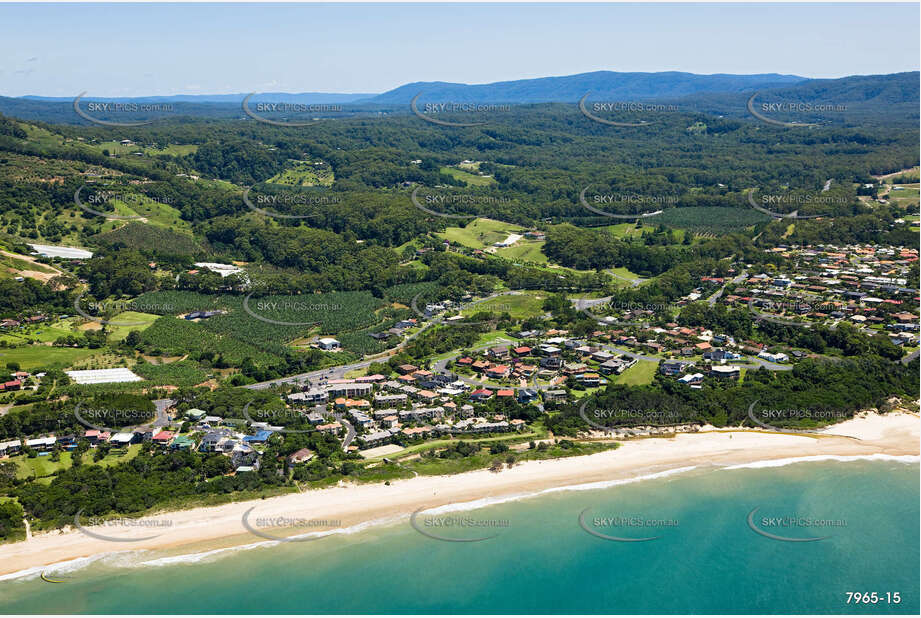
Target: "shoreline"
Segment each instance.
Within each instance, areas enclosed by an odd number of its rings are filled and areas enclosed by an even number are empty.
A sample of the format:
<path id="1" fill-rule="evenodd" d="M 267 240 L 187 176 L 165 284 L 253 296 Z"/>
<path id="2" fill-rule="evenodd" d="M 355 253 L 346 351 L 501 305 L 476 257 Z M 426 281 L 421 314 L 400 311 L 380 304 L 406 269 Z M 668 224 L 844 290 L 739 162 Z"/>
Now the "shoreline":
<path id="1" fill-rule="evenodd" d="M 700 468 L 772 467 L 802 461 L 870 459 L 918 458 L 921 442 L 921 418 L 911 413 L 865 413 L 811 435 L 796 435 L 756 430 L 706 428 L 700 432 L 670 437 L 623 441 L 618 449 L 577 457 L 524 462 L 497 473 L 481 470 L 446 476 L 421 476 L 384 483 L 339 486 L 268 498 L 148 515 L 139 519 L 168 525 L 124 530 L 100 525 L 84 526 L 90 534 L 144 540 L 121 542 L 96 538 L 74 529 L 41 533 L 28 540 L 0 545 L 0 579 L 38 576 L 42 567 L 72 563 L 89 563 L 104 555 L 142 550 L 179 551 L 185 556 L 280 542 L 272 538 L 293 536 L 321 538 L 328 533 L 347 533 L 406 519 L 413 511 L 435 509 L 442 511 L 467 510 L 505 501 L 518 500 L 552 491 L 576 491 L 638 481 Z M 300 522 L 311 520 L 309 527 L 258 525 L 258 521 Z M 152 556 L 145 562 L 168 561 L 182 556 Z M 329 525 L 313 527 L 317 519 Z"/>

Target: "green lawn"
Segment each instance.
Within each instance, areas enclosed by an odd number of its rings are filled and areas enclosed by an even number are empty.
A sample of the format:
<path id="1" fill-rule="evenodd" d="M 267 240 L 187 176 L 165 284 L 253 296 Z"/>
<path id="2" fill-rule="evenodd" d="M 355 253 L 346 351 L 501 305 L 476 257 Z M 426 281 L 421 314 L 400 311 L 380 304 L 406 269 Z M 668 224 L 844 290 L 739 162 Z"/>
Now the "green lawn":
<path id="1" fill-rule="evenodd" d="M 543 314 L 542 303 L 550 295 L 546 292 L 536 291 L 527 291 L 519 294 L 506 294 L 472 306 L 462 311 L 462 315 L 469 316 L 479 311 L 488 311 L 501 314 L 507 312 L 515 319 L 522 319 Z"/>
<path id="2" fill-rule="evenodd" d="M 50 455 L 32 458 L 22 455 L 9 458 L 9 461 L 16 463 L 18 467 L 17 478 L 26 478 L 34 474 L 38 478 L 51 476 L 60 470 L 70 468 L 72 464 L 72 453 L 66 452 L 61 452 L 59 461 L 53 462 Z M 84 454 L 82 461 L 86 464 L 93 464 L 108 467 L 135 457 L 141 449 L 142 445 L 134 444 L 125 449 L 113 450 L 108 455 L 98 462 L 94 462 L 92 458 L 94 453 L 92 449 Z"/>
<path id="3" fill-rule="evenodd" d="M 197 151 L 199 145 L 189 144 L 170 144 L 162 148 L 144 147 L 136 144 L 132 145 L 123 145 L 119 142 L 109 141 L 91 145 L 96 149 L 100 151 L 107 150 L 112 154 L 123 156 L 132 154 L 136 152 L 143 152 L 149 156 L 161 155 L 184 156 L 191 154 Z"/>
<path id="4" fill-rule="evenodd" d="M 524 228 L 516 225 L 484 218 L 478 218 L 463 227 L 450 227 L 437 236 L 454 244 L 458 244 L 475 249 L 482 249 L 504 239 L 511 233 L 524 233 Z"/>
<path id="5" fill-rule="evenodd" d="M 331 186 L 334 181 L 334 175 L 330 167 L 323 162 L 303 161 L 292 161 L 293 166 L 270 178 L 266 183 L 294 186 L 308 187 L 313 186 Z"/>
<path id="6" fill-rule="evenodd" d="M 75 334 L 70 328 L 70 320 L 59 321 L 53 325 L 45 324 L 38 324 L 18 329 L 11 329 L 7 331 L 0 331 L 0 341 L 4 341 L 10 344 L 15 345 L 26 343 L 30 341 L 43 342 L 52 342 L 56 340 L 60 337 L 70 336 Z"/>
<path id="7" fill-rule="evenodd" d="M 160 317 L 159 315 L 130 311 L 126 311 L 109 318 L 109 321 L 129 323 L 141 323 L 133 326 L 127 326 L 109 325 L 109 331 L 107 337 L 108 342 L 117 342 L 122 340 L 127 336 L 129 332 L 135 330 L 142 331 L 152 325 L 154 321 Z"/>
<path id="8" fill-rule="evenodd" d="M 459 180 L 461 180 L 472 186 L 487 186 L 496 183 L 495 179 L 490 177 L 485 177 L 452 167 L 443 167 L 439 169 L 441 173 L 449 175 Z"/>
<path id="9" fill-rule="evenodd" d="M 507 345 L 511 343 L 517 343 L 518 339 L 516 337 L 509 335 L 505 330 L 498 330 L 480 334 L 479 338 L 475 343 L 473 347 L 490 346 Z"/>
<path id="10" fill-rule="evenodd" d="M 90 357 L 94 354 L 93 350 L 78 348 L 62 348 L 40 345 L 9 349 L 0 349 L 0 366 L 10 362 L 17 362 L 23 370 L 29 371 L 39 368 L 46 369 L 70 367 L 74 362 Z"/>
<path id="11" fill-rule="evenodd" d="M 651 361 L 639 360 L 636 365 L 628 369 L 614 380 L 616 383 L 630 385 L 643 385 L 650 384 L 653 380 L 657 370 L 658 363 Z"/>
<path id="12" fill-rule="evenodd" d="M 515 261 L 522 261 L 539 263 L 544 264 L 548 263 L 548 258 L 542 251 L 545 242 L 541 240 L 534 240 L 522 239 L 510 247 L 498 249 L 496 255 Z"/>

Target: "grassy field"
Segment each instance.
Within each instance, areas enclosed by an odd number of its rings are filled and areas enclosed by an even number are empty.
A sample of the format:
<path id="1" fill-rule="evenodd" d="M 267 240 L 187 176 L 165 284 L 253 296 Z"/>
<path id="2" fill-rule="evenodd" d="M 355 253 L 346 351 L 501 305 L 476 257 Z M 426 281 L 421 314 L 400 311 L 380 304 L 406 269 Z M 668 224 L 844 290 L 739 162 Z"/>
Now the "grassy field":
<path id="1" fill-rule="evenodd" d="M 60 470 L 70 468 L 72 464 L 72 452 L 61 452 L 59 462 L 52 461 L 51 456 L 43 456 L 32 458 L 22 455 L 9 458 L 9 461 L 16 463 L 18 467 L 17 478 L 27 478 L 33 475 L 38 478 L 51 476 Z M 88 464 L 93 464 L 105 467 L 109 467 L 132 458 L 136 456 L 140 450 L 142 445 L 134 444 L 123 450 L 113 450 L 108 455 L 98 462 L 94 462 L 92 458 L 94 451 L 90 450 L 83 455 L 82 462 Z"/>
<path id="2" fill-rule="evenodd" d="M 472 186 L 487 186 L 496 183 L 495 178 L 480 176 L 480 175 L 452 167 L 443 167 L 439 169 L 441 173 L 449 175 L 459 180 L 461 180 Z"/>
<path id="3" fill-rule="evenodd" d="M 538 291 L 528 291 L 517 294 L 508 294 L 500 296 L 485 302 L 473 305 L 461 312 L 463 316 L 470 316 L 479 311 L 489 311 L 495 313 L 503 313 L 508 312 L 514 319 L 522 319 L 543 314 L 542 305 L 549 293 Z"/>
<path id="4" fill-rule="evenodd" d="M 292 161 L 293 166 L 270 178 L 267 183 L 301 187 L 318 186 L 331 186 L 334 181 L 334 175 L 330 167 L 321 161 L 314 162 L 310 161 Z"/>
<path id="5" fill-rule="evenodd" d="M 108 150 L 110 154 L 114 154 L 120 156 L 130 155 L 136 152 L 142 152 L 149 156 L 163 155 L 178 156 L 185 156 L 193 153 L 197 151 L 199 145 L 189 144 L 170 144 L 160 148 L 140 146 L 136 144 L 126 145 L 122 145 L 120 142 L 111 141 L 92 144 L 90 145 L 100 151 L 104 150 Z"/>
<path id="6" fill-rule="evenodd" d="M 534 240 L 522 239 L 510 247 L 498 249 L 496 255 L 518 262 L 532 262 L 542 264 L 548 263 L 548 257 L 542 253 L 542 249 L 545 243 L 541 240 Z"/>
<path id="7" fill-rule="evenodd" d="M 94 354 L 92 350 L 76 348 L 61 348 L 37 345 L 11 349 L 0 349 L 0 366 L 10 362 L 18 362 L 22 370 L 30 371 L 37 368 L 49 369 L 70 367 L 74 362 L 88 358 Z"/>
<path id="8" fill-rule="evenodd" d="M 65 320 L 60 320 L 52 324 L 39 324 L 6 330 L 0 332 L 0 340 L 13 345 L 18 345 L 33 342 L 38 342 L 42 343 L 55 341 L 60 337 L 68 336 L 76 333 L 72 330 L 73 322 L 73 318 L 69 318 Z"/>
<path id="9" fill-rule="evenodd" d="M 524 228 L 511 224 L 484 218 L 477 218 L 464 227 L 450 227 L 437 236 L 454 244 L 458 244 L 475 249 L 483 249 L 505 239 L 511 233 L 524 233 Z"/>
<path id="10" fill-rule="evenodd" d="M 134 326 L 129 326 L 109 325 L 110 329 L 107 336 L 108 342 L 117 342 L 123 340 L 131 331 L 135 330 L 142 331 L 149 327 L 160 316 L 153 314 L 130 311 L 126 311 L 109 318 L 109 321 L 129 323 L 142 323 Z"/>
<path id="11" fill-rule="evenodd" d="M 623 372 L 615 381 L 617 384 L 636 385 L 643 385 L 650 384 L 653 380 L 657 370 L 658 362 L 639 360 L 637 364 Z"/>

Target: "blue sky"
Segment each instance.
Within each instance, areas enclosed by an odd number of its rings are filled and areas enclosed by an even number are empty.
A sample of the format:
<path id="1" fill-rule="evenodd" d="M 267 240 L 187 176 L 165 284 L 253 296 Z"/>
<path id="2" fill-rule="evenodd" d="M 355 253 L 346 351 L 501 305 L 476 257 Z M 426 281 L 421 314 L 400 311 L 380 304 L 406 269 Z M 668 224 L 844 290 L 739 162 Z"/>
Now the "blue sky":
<path id="1" fill-rule="evenodd" d="M 500 4 L 320 4 L 22 5 L 0 4 L 0 95 L 72 96 L 85 90 L 92 96 L 116 96 L 258 92 L 381 92 L 412 81 L 487 82 L 602 70 L 625 71 L 685 71 L 697 73 L 782 73 L 816 77 L 899 72 L 919 69 L 919 4 Z"/>

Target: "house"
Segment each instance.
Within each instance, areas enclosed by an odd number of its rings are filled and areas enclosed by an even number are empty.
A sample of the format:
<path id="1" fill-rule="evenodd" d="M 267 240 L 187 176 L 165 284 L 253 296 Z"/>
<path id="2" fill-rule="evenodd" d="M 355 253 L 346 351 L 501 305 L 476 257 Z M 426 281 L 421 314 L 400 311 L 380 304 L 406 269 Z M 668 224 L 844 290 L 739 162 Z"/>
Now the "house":
<path id="1" fill-rule="evenodd" d="M 152 441 L 157 444 L 164 445 L 168 444 L 174 437 L 174 432 L 162 430 L 156 434 L 152 437 Z M 97 434 L 98 434 L 98 431 L 92 430 Z"/>
<path id="2" fill-rule="evenodd" d="M 288 460 L 289 464 L 294 464 L 303 463 L 311 460 L 315 456 L 314 452 L 307 448 L 303 448 L 289 455 Z"/>
<path id="3" fill-rule="evenodd" d="M 548 390 L 544 392 L 544 397 L 545 401 L 550 402 L 565 402 L 567 398 L 567 394 L 565 390 L 561 389 L 554 389 L 552 390 Z"/>
<path id="4" fill-rule="evenodd" d="M 193 408 L 186 411 L 185 416 L 192 420 L 196 421 L 200 420 L 207 415 L 206 411 L 195 408 Z"/>
<path id="5" fill-rule="evenodd" d="M 523 388 L 518 390 L 517 399 L 518 403 L 526 404 L 531 402 L 537 400 L 539 395 L 537 390 L 529 388 Z"/>
<path id="6" fill-rule="evenodd" d="M 596 373 L 585 373 L 580 376 L 577 379 L 583 386 L 588 387 L 595 387 L 600 385 L 600 375 Z"/>
<path id="7" fill-rule="evenodd" d="M 338 435 L 342 429 L 342 425 L 338 422 L 334 422 L 329 424 L 319 425 L 317 426 L 317 430 L 324 433 L 330 433 L 334 435 Z"/>
<path id="8" fill-rule="evenodd" d="M 562 359 L 558 356 L 550 356 L 541 358 L 539 362 L 541 368 L 552 370 L 558 370 L 562 367 L 563 363 Z"/>
<path id="9" fill-rule="evenodd" d="M 765 350 L 756 355 L 759 357 L 773 363 L 781 363 L 789 361 L 789 357 L 787 354 L 779 352 L 775 353 L 771 353 Z"/>
<path id="10" fill-rule="evenodd" d="M 272 434 L 274 432 L 267 430 L 261 430 L 252 435 L 244 436 L 243 441 L 247 443 L 265 443 Z"/>
<path id="11" fill-rule="evenodd" d="M 390 431 L 378 431 L 357 437 L 360 443 L 367 448 L 379 446 L 391 442 L 393 435 Z"/>
<path id="12" fill-rule="evenodd" d="M 699 373 L 693 374 L 687 374 L 678 379 L 677 381 L 683 384 L 692 385 L 697 385 L 702 383 L 704 378 L 703 374 Z"/>
<path id="13" fill-rule="evenodd" d="M 203 437 L 201 442 L 199 445 L 199 451 L 204 452 L 217 452 L 219 450 L 219 444 L 228 437 L 225 432 L 209 432 Z"/>
<path id="14" fill-rule="evenodd" d="M 18 453 L 21 449 L 21 441 L 17 439 L 4 442 L 0 442 L 0 456 L 11 455 Z"/>
<path id="15" fill-rule="evenodd" d="M 500 398 L 509 398 L 514 397 L 515 393 L 513 389 L 500 389 L 496 392 L 496 396 Z"/>
<path id="16" fill-rule="evenodd" d="M 504 360 L 509 358 L 509 346 L 497 346 L 489 349 L 489 355 L 493 358 L 497 360 Z"/>
<path id="17" fill-rule="evenodd" d="M 520 357 L 526 356 L 531 354 L 532 348 L 528 346 L 520 346 L 513 349 L 515 356 Z"/>
<path id="18" fill-rule="evenodd" d="M 720 378 L 738 379 L 740 376 L 741 368 L 737 366 L 728 365 L 730 366 L 713 366 L 709 372 L 711 377 Z"/>
<path id="19" fill-rule="evenodd" d="M 419 368 L 413 365 L 409 364 L 403 364 L 396 368 L 397 372 L 403 375 L 411 374 L 418 370 Z"/>
<path id="20" fill-rule="evenodd" d="M 470 394 L 470 398 L 477 401 L 484 401 L 490 398 L 493 393 L 489 389 L 482 388 L 474 390 Z"/>
<path id="21" fill-rule="evenodd" d="M 190 437 L 186 436 L 177 436 L 171 441 L 169 446 L 173 450 L 193 450 L 195 447 L 195 443 Z"/>
<path id="22" fill-rule="evenodd" d="M 313 425 L 318 425 L 323 423 L 324 419 L 323 414 L 317 411 L 307 413 L 306 418 L 309 423 Z"/>
<path id="23" fill-rule="evenodd" d="M 287 399 L 292 402 L 315 403 L 324 403 L 328 401 L 328 391 L 319 387 L 303 392 L 288 394 Z"/>
<path id="24" fill-rule="evenodd" d="M 26 440 L 25 444 L 28 447 L 42 452 L 47 450 L 53 448 L 57 441 L 55 436 L 44 437 Z"/>
<path id="25" fill-rule="evenodd" d="M 336 351 L 341 349 L 341 343 L 337 340 L 333 338 L 327 337 L 317 339 L 317 347 L 322 350 L 327 351 Z"/>
<path id="26" fill-rule="evenodd" d="M 486 372 L 487 377 L 497 379 L 504 379 L 508 377 L 511 371 L 510 367 L 506 365 L 496 365 L 487 369 Z"/>
<path id="27" fill-rule="evenodd" d="M 676 375 L 684 371 L 686 367 L 691 366 L 693 363 L 682 361 L 668 360 L 661 363 L 658 370 L 664 375 L 671 376 Z"/>
<path id="28" fill-rule="evenodd" d="M 364 397 L 369 396 L 373 391 L 373 384 L 353 382 L 335 384 L 331 384 L 326 387 L 328 397 L 333 399 L 342 397 L 349 398 Z"/>
<path id="29" fill-rule="evenodd" d="M 110 438 L 109 443 L 114 445 L 116 447 L 125 447 L 131 444 L 135 439 L 135 434 L 132 432 L 121 432 L 117 433 Z"/>
<path id="30" fill-rule="evenodd" d="M 244 471 L 255 471 L 259 468 L 258 455 L 254 448 L 244 443 L 237 443 L 231 452 L 231 461 L 234 467 L 235 471 L 240 472 L 244 468 L 251 468 Z"/>

